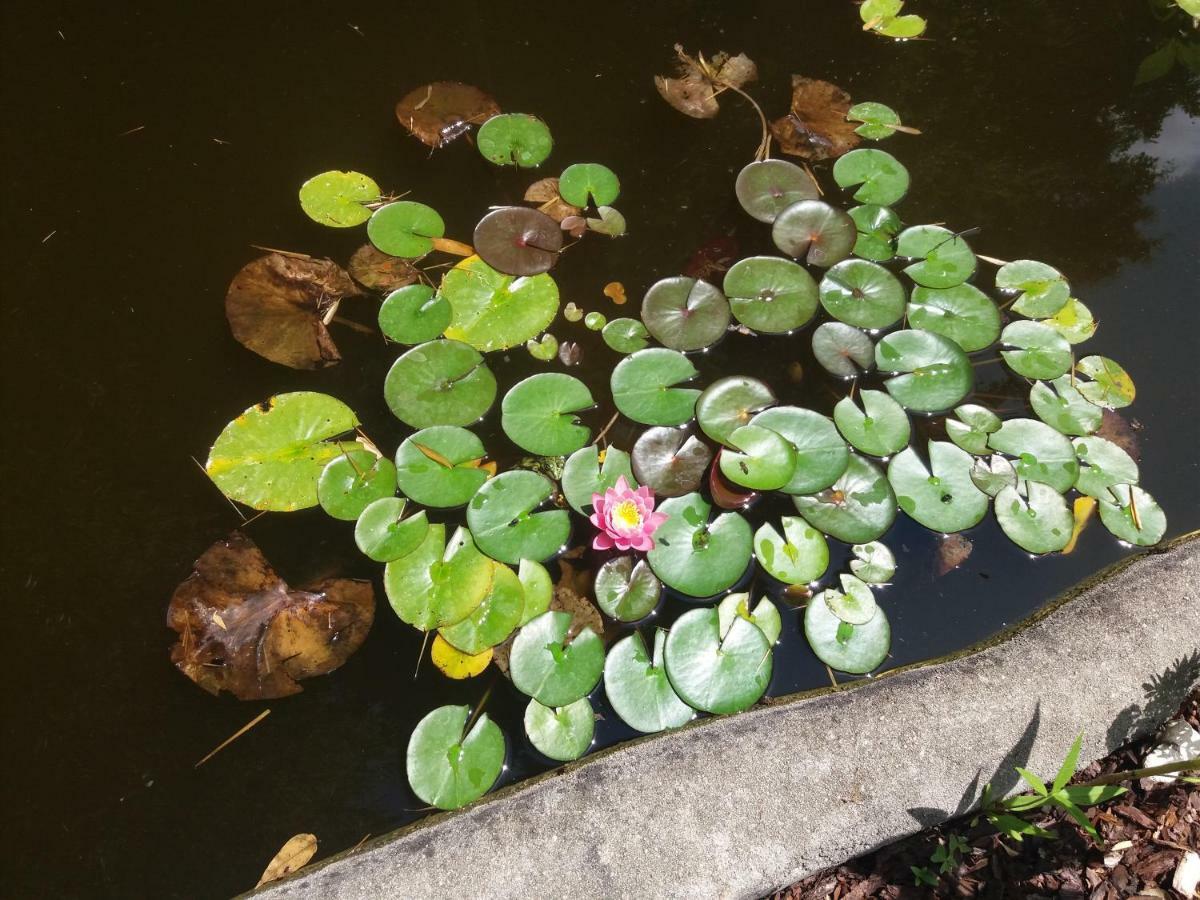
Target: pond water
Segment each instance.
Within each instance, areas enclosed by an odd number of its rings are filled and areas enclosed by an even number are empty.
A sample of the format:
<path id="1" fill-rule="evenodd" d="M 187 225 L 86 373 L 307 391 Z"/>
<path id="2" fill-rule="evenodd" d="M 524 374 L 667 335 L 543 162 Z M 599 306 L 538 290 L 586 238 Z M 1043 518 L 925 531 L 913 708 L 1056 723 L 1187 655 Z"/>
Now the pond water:
<path id="1" fill-rule="evenodd" d="M 650 77 L 669 68 L 672 46 L 748 53 L 760 66 L 755 92 L 770 116 L 784 111 L 792 72 L 835 81 L 858 99 L 886 101 L 925 133 L 887 142 L 913 175 L 904 219 L 975 229 L 974 249 L 1002 259 L 1040 258 L 1062 269 L 1101 323 L 1087 349 L 1121 360 L 1137 380 L 1143 483 L 1166 507 L 1170 536 L 1200 527 L 1196 369 L 1200 139 L 1198 81 L 1179 70 L 1135 87 L 1137 64 L 1171 35 L 1147 3 L 955 4 L 911 1 L 930 21 L 931 40 L 894 44 L 863 33 L 848 3 L 647 4 L 634 15 L 548 5 L 519 13 L 493 4 L 206 4 L 202 15 L 184 6 L 93 8 L 54 2 L 5 9 L 5 248 L 4 411 L 23 444 L 6 454 L 4 523 L 6 887 L 10 895 L 216 897 L 247 889 L 290 834 L 314 831 L 326 856 L 423 815 L 404 778 L 404 747 L 417 720 L 439 703 L 477 703 L 493 676 L 452 684 L 426 664 L 412 677 L 421 637 L 382 605 L 368 641 L 344 668 L 288 699 L 252 704 L 206 695 L 170 667 L 164 606 L 196 556 L 239 521 L 195 465 L 223 425 L 246 406 L 279 391 L 318 390 L 343 398 L 388 451 L 405 432 L 385 406 L 379 386 L 395 353 L 374 337 L 339 331 L 342 365 L 313 374 L 268 364 L 231 340 L 221 306 L 228 279 L 264 245 L 346 259 L 363 237 L 326 231 L 300 214 L 294 192 L 314 172 L 353 167 L 435 206 L 462 240 L 488 205 L 518 200 L 524 179 L 486 165 L 464 141 L 432 156 L 394 122 L 393 103 L 413 86 L 445 77 L 482 85 L 507 109 L 533 112 L 551 124 L 558 145 L 548 167 L 600 158 L 621 175 L 630 236 L 584 250 L 554 272 L 566 299 L 613 313 L 600 287 L 620 279 L 635 298 L 654 280 L 677 272 L 705 241 L 732 234 L 744 255 L 772 251 L 768 235 L 736 206 L 731 179 L 753 154 L 757 122 L 736 102 L 710 123 L 685 119 L 657 98 Z M 961 569 L 936 577 L 936 536 L 902 516 L 884 539 L 899 555 L 898 576 L 881 598 L 893 625 L 892 667 L 942 655 L 986 638 L 1127 552 L 1095 522 L 1073 555 L 1034 561 L 1002 536 L 991 517 L 969 534 L 975 551 Z M 378 575 L 355 549 L 349 528 L 316 511 L 260 518 L 249 532 L 292 584 L 329 574 Z M 807 342 L 731 336 L 700 363 L 702 383 L 732 372 L 762 377 L 788 402 L 829 411 L 835 399 L 821 377 L 794 383 L 784 374 L 792 361 L 814 370 Z M 804 644 L 796 613 L 785 613 L 770 697 L 828 684 L 826 671 Z M 550 768 L 520 733 L 525 699 L 501 679 L 486 707 L 511 738 L 506 782 Z M 610 356 L 595 334 L 576 327 L 585 362 L 573 371 L 606 399 Z M 503 386 L 542 368 L 521 350 L 492 364 Z M 600 701 L 597 743 L 605 746 L 633 735 Z M 199 769 L 201 757 L 266 707 L 266 720 Z M 979 390 L 1003 393 L 1011 376 L 997 365 L 979 369 Z M 626 448 L 636 433 L 632 424 L 610 438 Z M 346 315 L 371 322 L 367 300 Z"/>

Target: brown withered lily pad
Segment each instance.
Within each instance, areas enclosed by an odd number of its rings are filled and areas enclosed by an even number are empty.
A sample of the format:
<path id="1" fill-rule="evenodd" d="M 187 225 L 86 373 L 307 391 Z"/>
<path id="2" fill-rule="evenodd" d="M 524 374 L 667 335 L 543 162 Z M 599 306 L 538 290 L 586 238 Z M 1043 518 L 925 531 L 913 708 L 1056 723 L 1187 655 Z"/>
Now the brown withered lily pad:
<path id="1" fill-rule="evenodd" d="M 538 210 L 556 221 L 560 223 L 567 217 L 581 217 L 582 209 L 566 202 L 559 193 L 559 179 L 555 177 L 548 177 L 539 180 L 530 185 L 523 196 L 525 201 L 539 204 Z"/>
<path id="2" fill-rule="evenodd" d="M 492 97 L 475 86 L 451 81 L 443 81 L 424 85 L 411 91 L 400 100 L 396 107 L 396 115 L 401 124 L 423 143 L 435 149 L 444 146 L 468 131 L 472 125 L 479 125 L 500 112 L 499 106 Z"/>
<path id="3" fill-rule="evenodd" d="M 733 57 L 721 51 L 708 61 L 700 53 L 695 57 L 688 55 L 678 43 L 675 47 L 677 59 L 678 76 L 674 77 L 655 76 L 655 85 L 663 99 L 680 112 L 694 118 L 713 118 L 720 110 L 716 94 L 724 87 L 740 88 L 757 78 L 757 69 L 753 61 L 743 53 Z"/>
<path id="4" fill-rule="evenodd" d="M 835 85 L 825 81 L 793 75 L 793 90 L 790 110 L 788 114 L 772 122 L 770 127 L 783 152 L 813 162 L 837 158 L 855 147 L 861 141 L 855 131 L 856 124 L 845 120 L 852 102 L 850 95 Z"/>
<path id="5" fill-rule="evenodd" d="M 417 282 L 420 276 L 419 270 L 408 260 L 387 255 L 368 243 L 358 248 L 352 256 L 347 266 L 349 273 L 354 280 L 367 289 L 384 293 L 388 293 L 399 288 Z"/>
<path id="6" fill-rule="evenodd" d="M 307 590 L 293 590 L 279 577 L 256 545 L 243 534 L 238 532 L 214 544 L 195 562 L 193 573 L 177 587 L 168 606 L 167 625 L 180 634 L 170 653 L 173 664 L 196 684 L 215 695 L 226 690 L 243 700 L 272 699 L 301 692 L 300 680 L 330 673 L 342 665 L 361 645 L 371 627 L 375 608 L 374 589 L 370 582 L 351 579 L 327 579 Z"/>
<path id="7" fill-rule="evenodd" d="M 341 357 L 326 327 L 342 298 L 361 294 L 360 290 L 342 268 L 330 260 L 272 253 L 244 265 L 230 284 L 226 297 L 226 313 L 234 338 L 249 349 L 269 360 L 297 369 L 315 369 L 337 364 Z"/>

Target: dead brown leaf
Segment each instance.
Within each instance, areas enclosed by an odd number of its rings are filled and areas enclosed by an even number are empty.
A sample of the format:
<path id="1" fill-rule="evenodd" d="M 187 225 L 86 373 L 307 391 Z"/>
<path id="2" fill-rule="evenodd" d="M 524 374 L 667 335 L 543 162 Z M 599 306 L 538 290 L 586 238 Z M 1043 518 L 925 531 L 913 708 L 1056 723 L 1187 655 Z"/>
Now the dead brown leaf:
<path id="1" fill-rule="evenodd" d="M 682 46 L 677 44 L 675 48 L 678 73 L 676 77 L 655 76 L 655 85 L 663 99 L 680 112 L 691 117 L 705 119 L 714 117 L 720 110 L 717 94 L 724 86 L 738 89 L 757 78 L 756 64 L 744 54 L 732 56 L 721 51 L 708 61 L 700 53 L 694 58 L 685 52 Z"/>
<path id="2" fill-rule="evenodd" d="M 226 295 L 226 314 L 234 337 L 247 348 L 269 360 L 297 369 L 315 369 L 337 364 L 341 357 L 326 327 L 343 298 L 361 293 L 348 274 L 331 260 L 306 258 L 272 253 L 245 265 L 232 280 Z"/>
<path id="3" fill-rule="evenodd" d="M 361 285 L 371 290 L 387 293 L 418 281 L 420 276 L 419 270 L 410 261 L 385 254 L 368 243 L 358 248 L 352 256 L 348 264 L 349 274 Z"/>
<path id="4" fill-rule="evenodd" d="M 792 81 L 793 88 L 790 112 L 771 123 L 771 132 L 778 141 L 783 152 L 813 162 L 836 158 L 854 148 L 859 142 L 855 124 L 845 120 L 852 102 L 850 95 L 835 85 L 825 81 L 793 74 Z"/>
<path id="5" fill-rule="evenodd" d="M 1136 421 L 1132 423 L 1127 420 L 1119 413 L 1113 410 L 1105 409 L 1102 416 L 1102 423 L 1100 429 L 1096 432 L 1096 436 L 1107 439 L 1121 448 L 1136 462 L 1140 462 L 1140 442 L 1137 431 L 1141 426 Z"/>
<path id="6" fill-rule="evenodd" d="M 308 863 L 315 854 L 318 848 L 317 838 L 314 834 L 303 833 L 294 836 L 288 840 L 267 866 L 255 887 L 260 887 L 264 884 L 278 880 L 293 873 Z"/>
<path id="7" fill-rule="evenodd" d="M 457 82 L 443 81 L 424 85 L 411 91 L 400 100 L 396 107 L 396 115 L 401 124 L 423 143 L 435 149 L 444 146 L 468 131 L 471 125 L 479 125 L 500 112 L 499 106 L 491 96 L 474 86 Z"/>
<path id="8" fill-rule="evenodd" d="M 244 700 L 277 698 L 301 692 L 300 680 L 337 670 L 361 645 L 374 621 L 375 597 L 371 582 L 349 579 L 327 579 L 307 590 L 292 590 L 276 573 L 257 546 L 241 532 L 234 532 L 228 539 L 215 543 L 195 562 L 193 574 L 177 587 L 168 606 L 167 625 L 180 635 L 171 649 L 171 660 L 181 672 L 213 695 L 225 690 Z"/>
<path id="9" fill-rule="evenodd" d="M 950 534 L 943 537 L 938 549 L 936 570 L 939 578 L 964 563 L 970 555 L 973 549 L 973 542 L 959 534 Z"/>
<path id="10" fill-rule="evenodd" d="M 538 210 L 560 223 L 568 217 L 581 217 L 582 209 L 566 202 L 559 194 L 559 180 L 555 177 L 548 177 L 539 180 L 530 185 L 524 196 L 525 201 L 539 204 Z"/>

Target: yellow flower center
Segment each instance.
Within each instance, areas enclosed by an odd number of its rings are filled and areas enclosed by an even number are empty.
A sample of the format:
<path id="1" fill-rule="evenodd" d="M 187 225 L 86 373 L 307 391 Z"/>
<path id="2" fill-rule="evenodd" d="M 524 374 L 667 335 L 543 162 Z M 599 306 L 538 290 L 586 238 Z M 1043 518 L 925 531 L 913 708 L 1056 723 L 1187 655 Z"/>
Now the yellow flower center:
<path id="1" fill-rule="evenodd" d="M 636 504 L 630 500 L 624 500 L 614 506 L 612 512 L 612 519 L 614 523 L 627 528 L 634 528 L 642 525 L 642 517 Z"/>

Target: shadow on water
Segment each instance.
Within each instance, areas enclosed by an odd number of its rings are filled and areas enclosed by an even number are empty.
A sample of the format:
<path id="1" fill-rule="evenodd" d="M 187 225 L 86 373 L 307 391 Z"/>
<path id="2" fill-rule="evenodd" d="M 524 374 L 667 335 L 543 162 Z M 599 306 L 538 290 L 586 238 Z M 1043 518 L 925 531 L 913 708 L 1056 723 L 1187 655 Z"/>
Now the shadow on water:
<path id="1" fill-rule="evenodd" d="M 659 101 L 649 79 L 668 65 L 672 45 L 748 52 L 761 69 L 757 94 L 769 114 L 784 110 L 792 71 L 836 81 L 858 98 L 887 101 L 925 134 L 891 139 L 915 186 L 901 208 L 906 220 L 980 229 L 975 248 L 998 258 L 1037 257 L 1061 267 L 1102 323 L 1089 348 L 1125 361 L 1138 379 L 1144 483 L 1167 507 L 1172 535 L 1200 526 L 1200 493 L 1194 401 L 1197 164 L 1197 83 L 1179 71 L 1135 88 L 1137 64 L 1164 39 L 1163 26 L 1141 2 L 942 4 L 926 10 L 935 40 L 896 45 L 864 34 L 847 3 L 707 5 L 672 2 L 605 11 L 604 41 L 561 8 L 518 14 L 494 5 L 208 3 L 201 14 L 184 5 L 93 7 L 54 1 L 4 9 L 5 215 L 4 413 L 14 445 L 4 458 L 3 585 L 6 602 L 4 735 L 6 887 L 13 896 L 223 896 L 248 887 L 290 834 L 315 831 L 326 855 L 412 820 L 420 811 L 403 778 L 403 749 L 416 720 L 439 702 L 475 703 L 484 686 L 448 683 L 425 667 L 411 678 L 420 638 L 383 607 L 370 638 L 345 668 L 286 700 L 255 704 L 208 697 L 169 668 L 163 611 L 170 592 L 204 548 L 238 523 L 193 463 L 233 414 L 276 391 L 319 389 L 347 400 L 382 447 L 403 436 L 378 391 L 392 354 L 367 335 L 339 334 L 344 363 L 316 374 L 283 371 L 230 340 L 221 305 L 227 282 L 261 244 L 347 258 L 362 236 L 330 233 L 299 215 L 294 190 L 310 174 L 354 167 L 434 205 L 462 238 L 488 204 L 515 200 L 524 183 L 485 165 L 464 141 L 432 157 L 395 125 L 391 106 L 412 85 L 447 77 L 482 84 L 508 109 L 534 111 L 551 123 L 558 145 L 550 164 L 599 158 L 620 172 L 630 237 L 586 251 L 556 272 L 566 299 L 601 309 L 603 284 L 620 279 L 634 298 L 715 236 L 733 235 L 744 254 L 771 251 L 763 231 L 740 214 L 729 186 L 756 140 L 751 113 L 733 103 L 713 122 L 688 121 Z M 902 561 L 896 583 L 881 596 L 894 626 L 893 666 L 941 655 L 988 637 L 1124 552 L 1096 525 L 1073 556 L 1032 563 L 987 522 L 970 533 L 976 550 L 960 570 L 934 577 L 935 535 L 903 519 L 886 538 Z M 313 512 L 260 518 L 249 531 L 286 578 L 296 585 L 332 572 L 375 577 L 342 527 Z M 702 361 L 703 379 L 735 371 L 768 379 L 785 399 L 828 411 L 836 398 L 813 378 L 793 384 L 781 376 L 791 362 L 812 363 L 805 342 L 760 344 L 734 335 Z M 825 671 L 804 647 L 794 617 L 787 617 L 771 693 L 781 695 L 825 683 Z M 487 707 L 511 736 L 509 780 L 547 768 L 520 736 L 523 699 L 501 684 Z M 603 386 L 611 360 L 596 335 L 579 329 L 585 381 Z M 201 768 L 195 761 L 267 707 L 269 717 Z M 495 361 L 502 384 L 538 368 L 522 352 Z M 601 745 L 630 734 L 610 713 L 596 727 Z M 993 368 L 980 374 L 984 390 L 1005 394 L 1014 387 Z"/>

